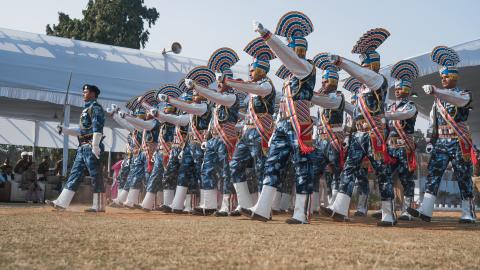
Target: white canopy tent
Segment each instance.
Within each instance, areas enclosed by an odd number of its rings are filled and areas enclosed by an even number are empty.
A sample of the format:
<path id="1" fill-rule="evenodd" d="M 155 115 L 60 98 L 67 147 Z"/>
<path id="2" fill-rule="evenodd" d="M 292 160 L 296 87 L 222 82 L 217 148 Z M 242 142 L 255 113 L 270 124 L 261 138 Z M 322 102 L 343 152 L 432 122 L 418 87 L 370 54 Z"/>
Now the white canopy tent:
<path id="1" fill-rule="evenodd" d="M 206 61 L 137 50 L 30 33 L 0 28 L 0 117 L 0 143 L 64 148 L 64 156 L 67 152 L 66 148 L 76 148 L 76 142 L 69 143 L 67 136 L 63 139 L 56 134 L 55 127 L 65 113 L 65 124 L 78 121 L 83 104 L 81 93 L 81 86 L 86 83 L 97 85 L 101 90 L 99 101 L 105 108 L 115 103 L 121 105 L 128 99 L 149 89 L 157 88 L 166 83 L 177 83 L 193 66 L 204 65 Z M 126 131 L 121 131 L 113 121 L 107 118 L 105 131 L 107 151 L 123 151 L 126 140 Z M 70 76 L 71 78 L 67 106 L 64 106 Z"/>
<path id="2" fill-rule="evenodd" d="M 64 117 L 64 124 L 77 123 L 83 106 L 81 89 L 84 83 L 97 85 L 101 91 L 99 102 L 106 108 L 112 104 L 123 105 L 125 101 L 150 89 L 158 88 L 167 83 L 177 84 L 191 68 L 200 65 L 205 65 L 207 61 L 166 54 L 156 53 L 50 36 L 0 28 L 0 143 L 64 148 L 64 156 L 68 154 L 67 148 L 76 148 L 76 140 L 70 143 L 67 136 L 62 139 L 55 131 L 56 124 Z M 119 128 L 113 120 L 106 118 L 105 141 L 107 151 L 124 151 L 127 132 Z M 236 67 L 234 73 L 245 75 L 246 68 Z M 64 157 L 64 170 L 68 159 Z"/>

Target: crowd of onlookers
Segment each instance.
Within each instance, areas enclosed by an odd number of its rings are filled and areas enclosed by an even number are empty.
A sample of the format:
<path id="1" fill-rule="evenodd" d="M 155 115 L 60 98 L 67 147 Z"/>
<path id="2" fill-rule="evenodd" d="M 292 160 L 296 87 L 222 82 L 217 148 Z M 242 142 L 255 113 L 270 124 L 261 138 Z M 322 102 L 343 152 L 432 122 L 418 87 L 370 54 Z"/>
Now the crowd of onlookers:
<path id="1" fill-rule="evenodd" d="M 56 186 L 52 189 L 60 192 L 66 179 L 62 174 L 63 159 L 51 160 L 50 155 L 44 155 L 40 163 L 36 163 L 33 158 L 33 153 L 24 151 L 20 153 L 20 158 L 14 165 L 8 156 L 0 166 L 0 188 L 3 188 L 9 182 L 14 182 L 18 183 L 18 188 L 25 192 L 26 190 L 25 201 L 29 203 L 43 203 L 43 194 L 45 191 L 41 188 L 46 186 L 38 183 L 46 183 L 53 184 Z M 103 169 L 103 173 L 107 187 L 107 197 L 111 196 L 115 197 L 115 191 L 111 194 L 111 187 L 114 183 L 113 178 L 109 176 L 108 170 L 106 164 Z M 113 156 L 120 160 L 120 162 L 114 162 L 120 164 L 122 159 L 121 156 Z M 56 176 L 57 181 L 51 181 L 52 177 L 50 176 Z M 86 170 L 83 176 L 88 176 L 88 171 Z M 115 168 L 119 166 L 113 166 L 112 172 L 115 172 Z"/>
<path id="2" fill-rule="evenodd" d="M 19 183 L 19 189 L 26 191 L 25 201 L 31 203 L 41 203 L 41 192 L 44 192 L 39 184 L 40 181 L 46 182 L 49 175 L 61 175 L 62 160 L 56 161 L 53 171 L 50 169 L 51 161 L 48 155 L 44 156 L 41 162 L 37 165 L 33 160 L 33 152 L 22 152 L 20 155 L 20 159 L 12 166 L 10 159 L 6 158 L 4 162 L 0 167 L 0 187 L 6 186 L 7 181 L 14 181 Z M 61 189 L 61 185 L 57 189 Z"/>

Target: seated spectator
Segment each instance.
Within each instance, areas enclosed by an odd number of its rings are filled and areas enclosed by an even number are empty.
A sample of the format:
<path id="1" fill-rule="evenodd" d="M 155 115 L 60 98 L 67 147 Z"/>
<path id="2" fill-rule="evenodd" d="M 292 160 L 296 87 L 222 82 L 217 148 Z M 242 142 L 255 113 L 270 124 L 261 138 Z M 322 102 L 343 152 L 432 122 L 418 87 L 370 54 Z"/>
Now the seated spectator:
<path id="1" fill-rule="evenodd" d="M 38 185 L 37 177 L 35 171 L 35 165 L 33 162 L 32 164 L 29 168 L 23 175 L 22 182 L 20 186 L 23 189 L 27 189 L 26 198 L 25 198 L 28 203 L 39 203 L 41 198 L 40 193 L 42 190 L 39 184 Z"/>
<path id="2" fill-rule="evenodd" d="M 17 162 L 13 170 L 15 174 L 17 174 L 21 175 L 29 169 L 32 164 L 32 160 L 31 156 L 29 156 L 28 152 L 22 152 L 21 155 L 21 159 L 17 161 Z"/>
<path id="3" fill-rule="evenodd" d="M 46 181 L 49 172 L 50 162 L 49 156 L 45 156 L 41 163 L 39 165 L 37 171 L 37 179 L 40 181 Z"/>
<path id="4" fill-rule="evenodd" d="M 54 173 L 54 175 L 59 176 L 63 175 L 62 174 L 63 160 L 64 159 L 62 159 L 58 160 L 55 164 Z"/>
<path id="5" fill-rule="evenodd" d="M 0 173 L 6 181 L 7 179 L 8 181 L 8 176 L 10 176 L 11 180 L 14 180 L 13 168 L 12 167 L 10 164 L 10 162 L 9 158 L 6 158 L 5 162 L 0 166 Z"/>

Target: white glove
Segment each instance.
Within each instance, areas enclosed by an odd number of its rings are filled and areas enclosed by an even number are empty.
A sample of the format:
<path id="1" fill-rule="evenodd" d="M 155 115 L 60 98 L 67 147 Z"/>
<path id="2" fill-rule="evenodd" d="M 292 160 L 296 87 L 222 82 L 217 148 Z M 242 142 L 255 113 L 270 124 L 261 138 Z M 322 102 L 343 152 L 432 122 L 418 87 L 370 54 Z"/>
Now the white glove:
<path id="1" fill-rule="evenodd" d="M 433 149 L 433 145 L 430 143 L 428 143 L 426 147 L 426 153 L 431 153 Z"/>
<path id="2" fill-rule="evenodd" d="M 103 134 L 95 132 L 94 134 L 93 132 L 92 147 L 92 152 L 98 160 L 99 158 L 100 160 L 100 151 L 101 153 L 100 147 L 100 143 L 102 139 Z"/>
<path id="3" fill-rule="evenodd" d="M 433 94 L 434 90 L 435 90 L 435 86 L 431 85 L 425 85 L 422 87 L 424 91 L 427 95 L 429 95 Z"/>
<path id="4" fill-rule="evenodd" d="M 338 65 L 340 62 L 340 56 L 332 54 L 330 54 L 329 57 L 330 63 L 331 61 L 334 65 Z"/>
<path id="5" fill-rule="evenodd" d="M 152 116 L 156 116 L 158 113 L 158 109 L 154 108 L 150 110 L 150 113 Z"/>
<path id="6" fill-rule="evenodd" d="M 162 102 L 168 102 L 169 96 L 164 94 L 159 93 L 157 97 L 158 100 Z"/>
<path id="7" fill-rule="evenodd" d="M 216 81 L 219 82 L 223 82 L 223 73 L 219 72 L 215 72 Z"/>
<path id="8" fill-rule="evenodd" d="M 57 125 L 57 128 L 56 126 L 58 134 L 61 135 L 63 131 L 63 126 L 61 125 Z"/>
<path id="9" fill-rule="evenodd" d="M 185 79 L 185 84 L 188 89 L 193 89 L 194 87 L 194 81 L 190 79 Z"/>
<path id="10" fill-rule="evenodd" d="M 259 22 L 254 20 L 253 23 L 253 30 L 263 36 L 264 35 L 268 32 L 268 30 L 264 28 L 262 24 Z"/>
<path id="11" fill-rule="evenodd" d="M 183 159 L 183 151 L 181 151 L 178 156 L 178 159 L 181 160 Z"/>
<path id="12" fill-rule="evenodd" d="M 204 150 L 206 149 L 207 143 L 205 142 L 204 141 L 201 145 L 201 149 Z"/>

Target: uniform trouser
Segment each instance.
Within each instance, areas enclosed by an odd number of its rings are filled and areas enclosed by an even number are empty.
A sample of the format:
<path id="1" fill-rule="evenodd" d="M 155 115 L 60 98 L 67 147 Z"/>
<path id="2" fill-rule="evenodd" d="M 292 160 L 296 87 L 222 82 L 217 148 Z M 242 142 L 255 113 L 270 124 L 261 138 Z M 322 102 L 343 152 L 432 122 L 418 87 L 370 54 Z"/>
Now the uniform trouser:
<path id="1" fill-rule="evenodd" d="M 312 176 L 314 183 L 313 187 L 315 192 L 319 192 L 319 181 L 320 177 L 325 171 L 326 166 L 329 164 L 332 170 L 331 179 L 326 179 L 328 185 L 330 189 L 338 189 L 340 178 L 341 171 L 340 162 L 340 155 L 338 151 L 334 148 L 332 143 L 328 140 L 322 139 L 318 141 L 317 146 L 314 152 L 310 153 L 310 163 L 311 168 Z"/>
<path id="2" fill-rule="evenodd" d="M 382 201 L 392 200 L 394 198 L 392 178 L 391 176 L 390 167 L 381 160 L 375 160 L 373 149 L 371 142 L 370 134 L 363 132 L 355 132 L 351 138 L 342 178 L 341 179 L 339 191 L 351 197 L 352 196 L 353 188 L 356 178 L 356 172 L 361 168 L 361 164 L 364 157 L 367 156 L 376 172 L 376 175 L 378 179 L 380 193 Z"/>
<path id="3" fill-rule="evenodd" d="M 359 194 L 368 195 L 370 191 L 369 183 L 368 178 L 368 167 L 366 168 L 362 166 L 362 168 L 361 166 L 357 172 L 355 172 L 355 173 L 357 189 Z"/>
<path id="4" fill-rule="evenodd" d="M 82 180 L 85 168 L 88 170 L 89 174 L 92 179 L 93 193 L 105 193 L 105 187 L 102 172 L 100 159 L 99 159 L 93 154 L 91 144 L 85 144 L 78 147 L 73 166 L 72 167 L 70 175 L 64 187 L 69 190 L 76 191 L 78 188 Z"/>
<path id="5" fill-rule="evenodd" d="M 147 168 L 146 156 L 145 152 L 140 152 L 137 156 L 132 157 L 132 163 L 130 171 L 127 180 L 127 182 L 124 187 L 124 190 L 135 189 L 140 189 L 142 185 L 146 178 L 146 166 Z"/>
<path id="6" fill-rule="evenodd" d="M 127 182 L 128 177 L 132 164 L 132 162 L 133 158 L 132 157 L 124 159 L 119 174 L 117 178 L 118 184 L 118 188 L 123 190 Z"/>
<path id="7" fill-rule="evenodd" d="M 278 188 L 281 183 L 281 169 L 287 165 L 290 155 L 295 172 L 296 186 L 296 194 L 311 194 L 313 189 L 312 173 L 310 172 L 309 163 L 309 155 L 301 153 L 296 134 L 288 118 L 283 120 L 279 121 L 271 139 L 271 143 L 268 156 L 265 165 L 263 185 L 266 185 Z"/>
<path id="8" fill-rule="evenodd" d="M 180 164 L 179 155 L 181 151 L 180 147 L 176 146 L 173 146 L 170 151 L 169 158 L 165 171 L 163 175 L 163 188 L 169 190 L 175 190 L 177 183 L 179 172 Z"/>
<path id="9" fill-rule="evenodd" d="M 249 160 L 251 161 L 246 165 L 245 174 L 245 180 L 242 180 L 242 182 L 246 180 L 249 190 L 250 193 L 260 192 L 261 190 L 262 182 L 263 178 L 259 179 L 257 178 L 253 163 L 253 160 Z"/>
<path id="10" fill-rule="evenodd" d="M 231 182 L 230 176 L 230 172 L 227 149 L 225 144 L 222 139 L 218 137 L 214 137 L 207 141 L 201 172 L 201 189 L 208 190 L 215 189 L 218 185 L 215 175 L 216 177 L 217 173 L 219 177 L 223 179 L 223 194 L 229 194 L 234 192 L 233 184 Z"/>
<path id="11" fill-rule="evenodd" d="M 157 192 L 162 190 L 162 180 L 164 172 L 163 161 L 163 155 L 161 151 L 156 151 L 153 157 L 154 165 L 153 163 L 153 168 L 151 172 L 147 181 L 146 187 L 146 191 L 152 193 L 157 193 Z"/>
<path id="12" fill-rule="evenodd" d="M 442 179 L 443 174 L 450 161 L 453 168 L 453 173 L 452 180 L 456 180 L 458 183 L 462 199 L 463 200 L 473 198 L 472 166 L 471 161 L 465 161 L 462 155 L 459 143 L 457 139 L 438 139 L 434 146 L 428 166 L 428 173 L 425 191 L 436 196 Z"/>
<path id="13" fill-rule="evenodd" d="M 262 141 L 261 137 L 256 128 L 247 129 L 237 144 L 231 161 L 230 162 L 231 178 L 234 184 L 235 183 L 243 182 L 247 180 L 246 173 L 246 169 L 248 165 L 253 164 L 253 169 L 254 169 L 256 178 L 258 179 L 260 183 L 263 178 L 264 166 L 265 161 L 265 157 L 262 150 Z M 259 191 L 261 187 L 259 184 Z"/>
<path id="14" fill-rule="evenodd" d="M 284 193 L 291 194 L 293 191 L 293 181 L 292 181 L 295 177 L 295 171 L 291 157 L 289 157 L 287 163 L 280 171 L 280 183 L 277 189 L 279 192 Z"/>
<path id="15" fill-rule="evenodd" d="M 414 171 L 410 171 L 408 167 L 407 153 L 405 147 L 393 148 L 388 148 L 390 156 L 396 158 L 396 162 L 391 165 L 391 170 L 392 176 L 397 169 L 399 178 L 404 190 L 404 196 L 409 197 L 414 197 L 414 192 L 415 184 L 413 179 L 414 175 Z"/>
<path id="16" fill-rule="evenodd" d="M 204 152 L 201 148 L 201 144 L 197 142 L 188 141 L 185 146 L 183 150 L 183 155 L 180 166 L 177 186 L 182 186 L 188 188 L 188 193 L 193 193 L 199 188 L 201 180 L 201 169 L 203 161 Z"/>

